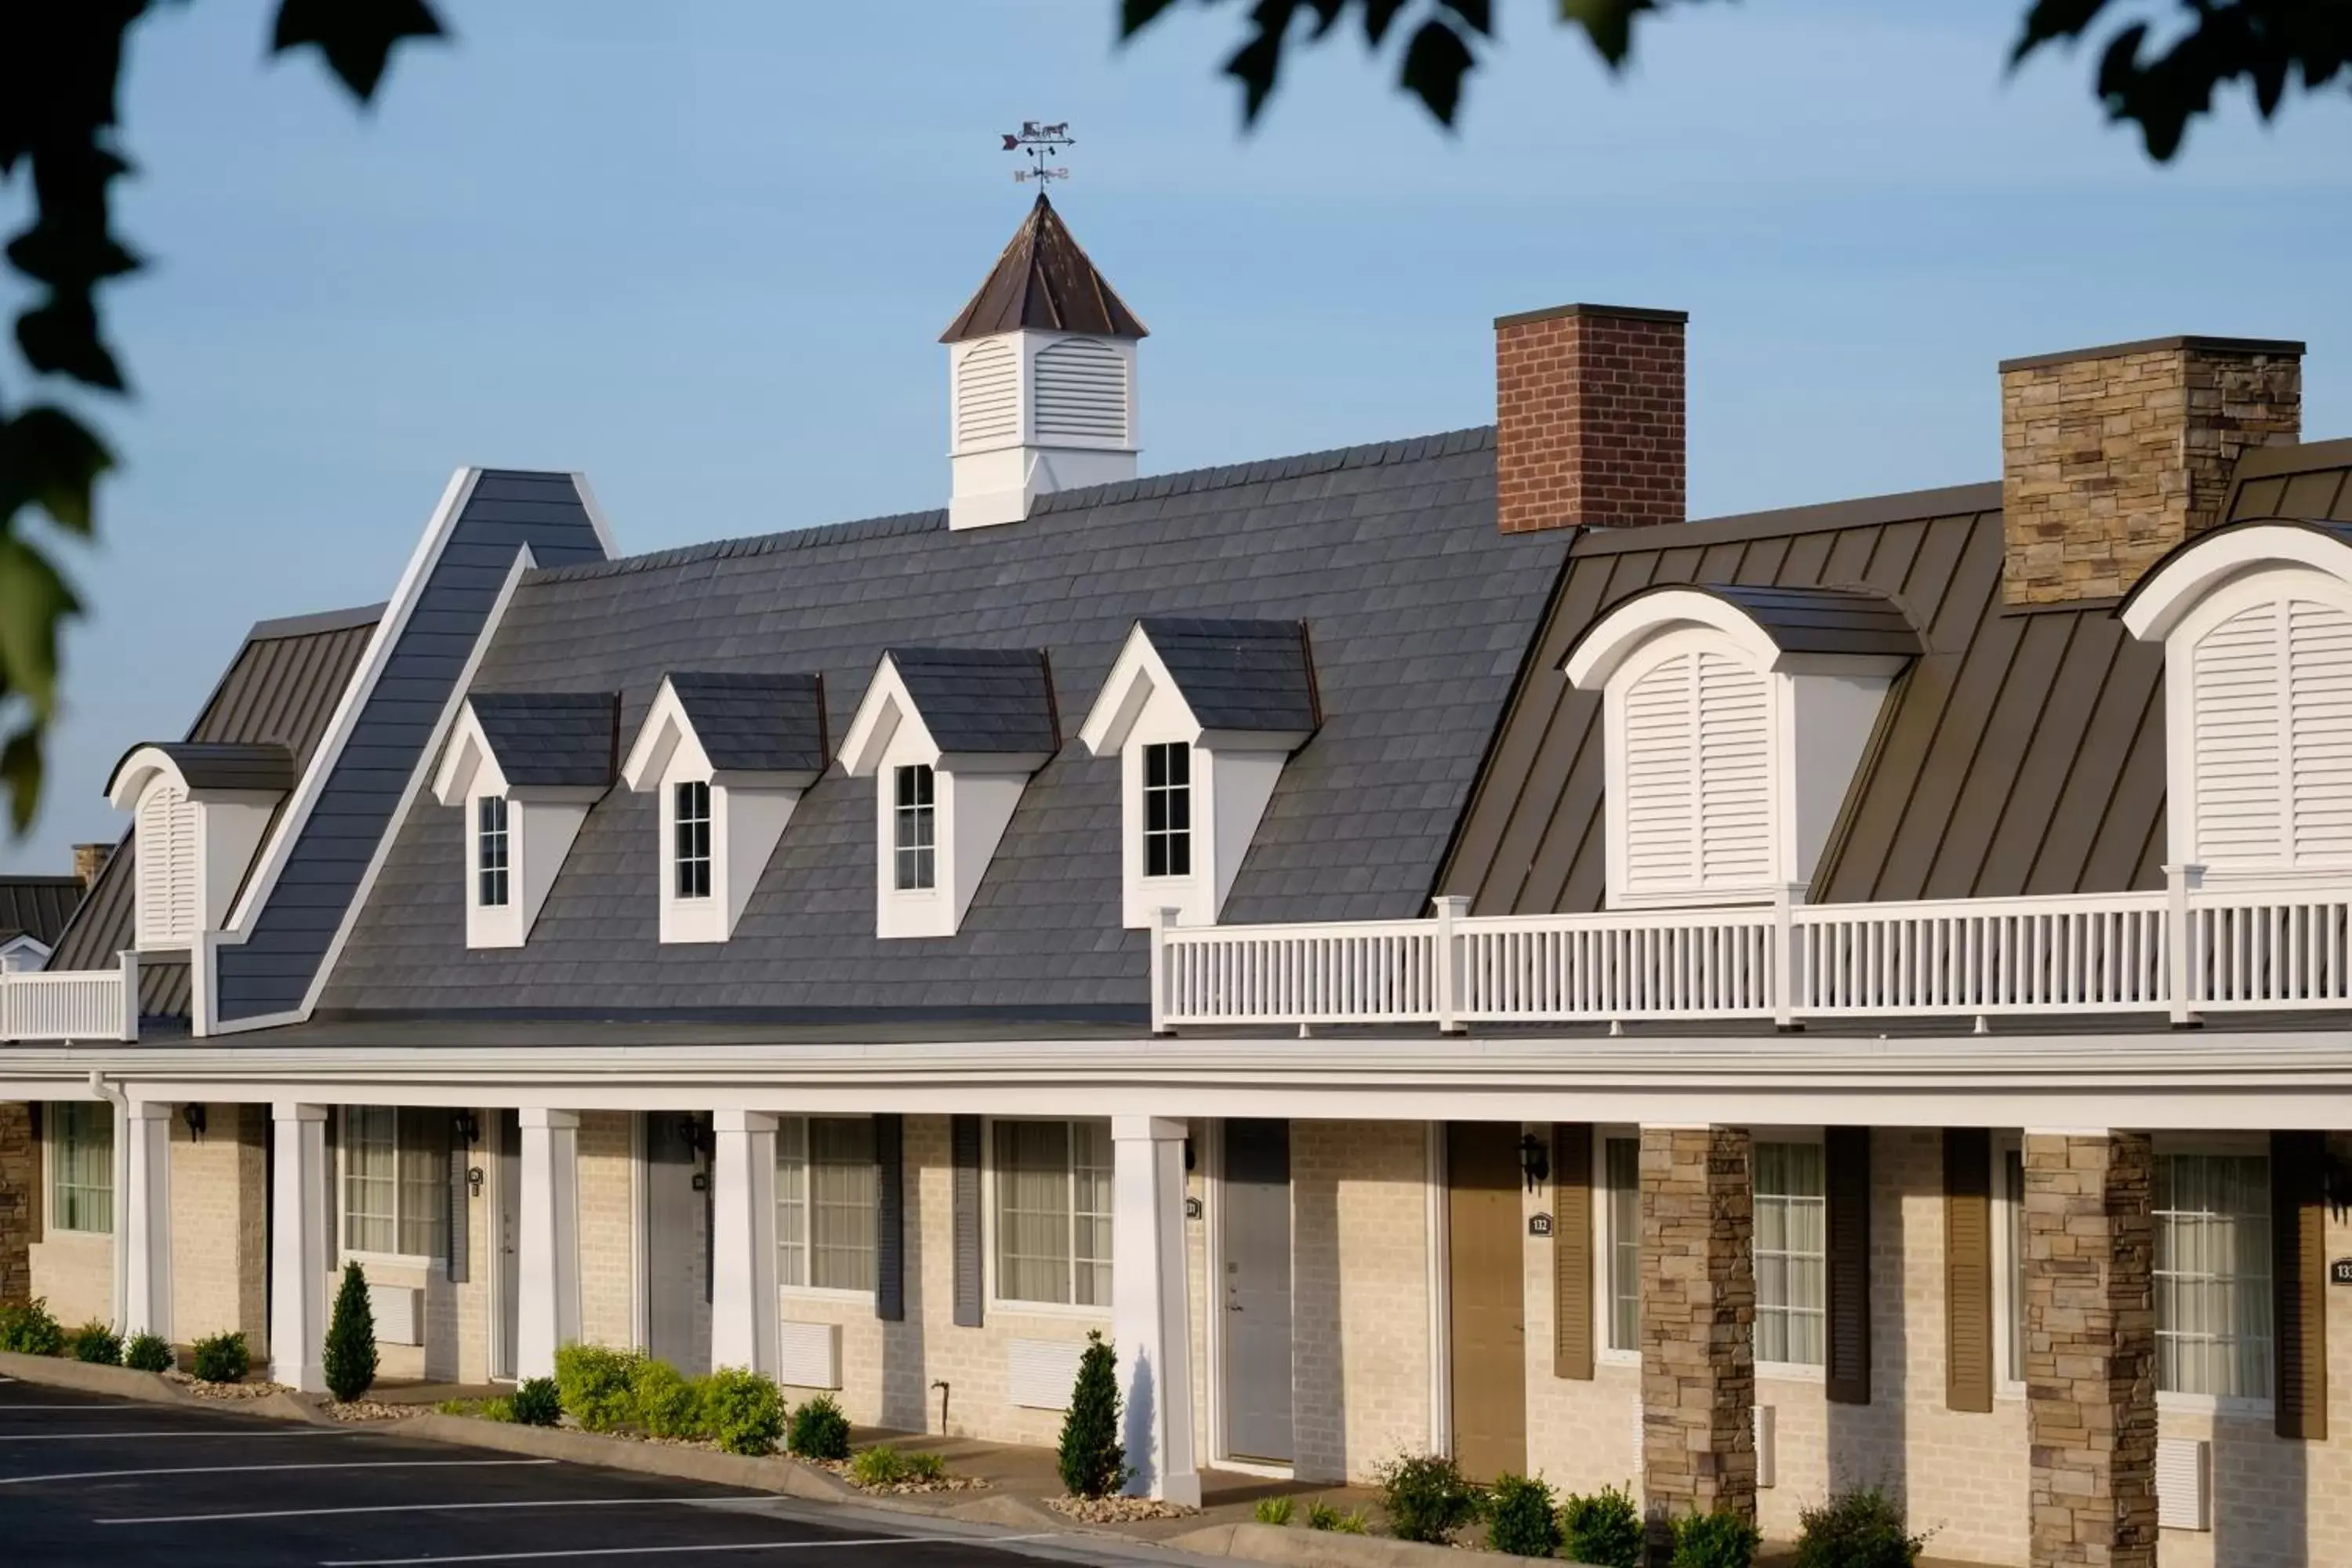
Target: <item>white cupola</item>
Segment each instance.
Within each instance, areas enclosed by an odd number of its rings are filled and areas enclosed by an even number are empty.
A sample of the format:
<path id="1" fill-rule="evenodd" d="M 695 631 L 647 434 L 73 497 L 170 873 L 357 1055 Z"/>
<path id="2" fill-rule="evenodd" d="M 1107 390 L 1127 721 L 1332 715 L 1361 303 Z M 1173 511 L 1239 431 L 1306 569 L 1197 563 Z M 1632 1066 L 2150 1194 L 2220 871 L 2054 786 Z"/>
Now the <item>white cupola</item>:
<path id="1" fill-rule="evenodd" d="M 1148 331 L 1100 275 L 1042 193 L 990 275 L 941 339 L 950 353 L 951 495 L 949 523 L 959 530 L 1022 521 L 1041 494 L 1134 478 L 1137 465 L 1136 347 Z"/>

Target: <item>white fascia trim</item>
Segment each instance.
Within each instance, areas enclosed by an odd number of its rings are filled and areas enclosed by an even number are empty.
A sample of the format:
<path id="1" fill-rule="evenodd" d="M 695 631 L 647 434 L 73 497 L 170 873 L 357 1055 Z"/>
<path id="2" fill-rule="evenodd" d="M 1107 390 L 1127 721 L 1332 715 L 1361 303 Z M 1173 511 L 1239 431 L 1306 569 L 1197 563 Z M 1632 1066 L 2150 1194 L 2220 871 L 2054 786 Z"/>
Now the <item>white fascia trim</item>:
<path id="1" fill-rule="evenodd" d="M 887 753 L 898 764 L 940 765 L 940 753 L 907 690 L 893 660 L 886 654 L 879 661 L 835 755 L 850 777 L 874 777 Z M 898 731 L 909 725 L 912 731 L 902 740 Z"/>
<path id="2" fill-rule="evenodd" d="M 1676 589 L 1641 595 L 1601 617 L 1583 633 L 1560 668 L 1572 685 L 1583 689 L 1601 689 L 1625 660 L 1658 636 L 1685 626 L 1709 627 L 1729 638 L 1758 670 L 1772 670 L 1783 655 L 1753 619 L 1721 598 L 1699 591 Z"/>
<path id="3" fill-rule="evenodd" d="M 1111 755 L 1121 750 L 1155 692 L 1164 689 L 1181 710 L 1192 734 L 1184 739 L 1197 743 L 1202 729 L 1139 622 L 1132 627 L 1080 729 L 1078 737 L 1094 757 Z"/>
<path id="4" fill-rule="evenodd" d="M 110 805 L 119 810 L 134 811 L 152 783 L 161 778 L 175 784 L 193 800 L 195 796 L 178 764 L 159 746 L 149 744 L 136 748 L 117 766 L 108 797 Z"/>
<path id="5" fill-rule="evenodd" d="M 605 513 L 595 497 L 585 471 L 567 469 L 566 474 L 587 517 L 600 546 L 607 559 L 617 559 L 620 553 Z"/>
<path id="6" fill-rule="evenodd" d="M 432 786 L 435 802 L 444 806 L 462 805 L 468 799 L 481 795 L 507 795 L 509 792 L 505 776 L 470 705 L 469 695 L 463 700 L 456 725 L 443 747 Z"/>
<path id="7" fill-rule="evenodd" d="M 688 758 L 682 760 L 677 776 L 709 778 L 711 769 L 668 678 L 665 676 L 619 773 L 623 783 L 632 793 L 645 793 L 658 786 L 671 773 L 670 762 L 681 744 L 688 749 Z"/>
<path id="8" fill-rule="evenodd" d="M 2220 531 L 2177 552 L 2134 591 L 2119 615 L 2128 633 L 2141 640 L 2162 639 L 2209 595 L 2236 578 L 2272 566 L 2305 566 L 2352 585 L 2352 549 L 2332 536 L 2312 530 L 2282 525 L 2257 525 Z"/>

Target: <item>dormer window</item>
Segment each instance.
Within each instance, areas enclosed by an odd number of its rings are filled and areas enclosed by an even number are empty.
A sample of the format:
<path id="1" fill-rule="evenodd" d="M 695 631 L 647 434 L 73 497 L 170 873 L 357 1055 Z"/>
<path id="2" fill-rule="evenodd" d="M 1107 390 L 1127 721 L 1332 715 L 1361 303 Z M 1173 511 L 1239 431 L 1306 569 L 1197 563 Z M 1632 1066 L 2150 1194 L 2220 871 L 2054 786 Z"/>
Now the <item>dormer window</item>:
<path id="1" fill-rule="evenodd" d="M 1288 759 L 1319 728 L 1320 710 L 1306 625 L 1298 621 L 1145 619 L 1135 624 L 1080 732 L 1092 753 L 1121 759 L 1123 921 L 1130 928 L 1148 926 L 1157 910 L 1172 909 L 1180 924 L 1214 924 Z"/>
<path id="2" fill-rule="evenodd" d="M 724 942 L 732 934 L 803 794 L 825 766 L 826 737 L 821 678 L 810 673 L 673 672 L 664 678 L 621 771 L 630 790 L 654 795 L 658 805 L 654 889 L 658 900 L 660 941 L 666 943 Z"/>
<path id="3" fill-rule="evenodd" d="M 477 828 L 475 841 L 477 877 L 476 903 L 486 909 L 504 908 L 509 902 L 509 803 L 503 795 L 484 795 L 477 798 Z"/>
<path id="4" fill-rule="evenodd" d="M 884 653 L 839 752 L 849 775 L 876 781 L 877 936 L 885 939 L 950 936 L 958 931 L 1031 776 L 1060 749 L 1059 725 L 1047 660 L 1039 649 L 890 649 Z"/>
<path id="5" fill-rule="evenodd" d="M 474 693 L 467 697 L 449 738 L 433 784 L 436 800 L 462 809 L 471 827 L 467 858 L 467 942 L 471 949 L 522 946 L 542 907 L 586 814 L 612 784 L 617 699 L 611 693 Z"/>
<path id="6" fill-rule="evenodd" d="M 1573 646 L 1562 668 L 1573 685 L 1604 694 L 1608 902 L 1617 909 L 1766 902 L 1785 893 L 1801 898 L 1868 743 L 1887 688 L 1922 645 L 1899 607 L 1872 593 L 1834 589 L 1693 585 L 1651 589 L 1622 601 L 1594 622 Z"/>
<path id="7" fill-rule="evenodd" d="M 295 758 L 286 746 L 272 743 L 150 742 L 133 748 L 117 765 L 106 792 L 114 805 L 135 814 L 135 941 L 142 952 L 193 948 L 205 931 L 220 930 L 278 806 L 295 784 Z"/>

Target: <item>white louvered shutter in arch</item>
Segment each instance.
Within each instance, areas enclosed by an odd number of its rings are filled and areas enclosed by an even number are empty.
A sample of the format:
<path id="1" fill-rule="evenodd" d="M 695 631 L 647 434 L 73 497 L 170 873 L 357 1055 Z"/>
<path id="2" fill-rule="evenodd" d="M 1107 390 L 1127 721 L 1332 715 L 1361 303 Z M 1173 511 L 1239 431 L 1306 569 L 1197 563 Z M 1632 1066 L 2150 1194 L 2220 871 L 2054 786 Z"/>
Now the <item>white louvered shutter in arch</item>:
<path id="1" fill-rule="evenodd" d="M 1697 796 L 1699 877 L 1703 888 L 1748 887 L 1769 881 L 1771 872 L 1771 744 L 1768 677 L 1741 661 L 1719 653 L 1697 652 L 1694 698 L 1699 736 Z"/>
<path id="2" fill-rule="evenodd" d="M 2352 864 L 2352 616 L 2335 605 L 2284 595 L 2241 610 L 2199 637 L 2192 652 L 2192 764 L 2196 861 L 2210 868 L 2317 868 Z"/>
<path id="3" fill-rule="evenodd" d="M 1038 438 L 1070 437 L 1118 441 L 1127 439 L 1129 428 L 1127 363 L 1116 350 L 1099 340 L 1075 337 L 1049 344 L 1036 354 L 1034 366 L 1034 431 Z"/>
<path id="4" fill-rule="evenodd" d="M 1019 356 L 1011 342 L 999 337 L 976 343 L 957 361 L 954 385 L 954 428 L 956 447 L 963 448 L 1017 437 L 1019 431 Z"/>
<path id="5" fill-rule="evenodd" d="M 1696 648 L 1664 658 L 1628 686 L 1622 696 L 1624 889 L 1634 894 L 1698 893 L 1758 888 L 1770 879 L 1772 835 L 1771 739 L 1768 677 L 1735 657 Z"/>
<path id="6" fill-rule="evenodd" d="M 142 795 L 136 816 L 136 942 L 142 950 L 181 948 L 192 945 L 200 923 L 196 853 L 196 808 L 178 784 L 158 781 Z"/>
<path id="7" fill-rule="evenodd" d="M 1696 655 L 1685 652 L 1662 661 L 1626 688 L 1622 706 L 1624 863 L 1622 880 L 1628 891 L 1662 893 L 1687 889 L 1696 882 L 1697 832 L 1695 783 L 1696 773 L 1691 709 L 1692 672 Z"/>
<path id="8" fill-rule="evenodd" d="M 2288 728 L 2293 760 L 2290 828 L 2294 862 L 2305 867 L 2352 865 L 2352 616 L 2333 605 L 2297 598 L 2287 605 L 2287 652 L 2290 675 Z"/>

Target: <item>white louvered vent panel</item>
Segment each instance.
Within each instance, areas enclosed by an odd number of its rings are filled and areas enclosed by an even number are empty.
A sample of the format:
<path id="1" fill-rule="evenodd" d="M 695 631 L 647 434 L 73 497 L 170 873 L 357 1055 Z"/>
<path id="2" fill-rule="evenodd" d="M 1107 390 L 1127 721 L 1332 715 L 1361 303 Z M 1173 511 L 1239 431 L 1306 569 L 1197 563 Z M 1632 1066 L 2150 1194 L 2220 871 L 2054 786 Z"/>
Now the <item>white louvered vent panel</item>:
<path id="1" fill-rule="evenodd" d="M 2279 605 L 2252 606 L 2216 626 L 2197 643 L 2193 657 L 2196 858 L 2208 866 L 2277 861 L 2286 850 L 2280 703 Z"/>
<path id="2" fill-rule="evenodd" d="M 778 1383 L 787 1386 L 831 1390 L 841 1388 L 841 1327 L 836 1323 L 784 1321 L 780 1324 Z"/>
<path id="3" fill-rule="evenodd" d="M 137 869 L 135 931 L 140 949 L 185 948 L 193 943 L 200 921 L 196 859 L 196 807 L 178 786 L 162 782 L 148 789 L 137 810 L 135 851 Z"/>
<path id="4" fill-rule="evenodd" d="M 1767 880 L 1770 873 L 1770 742 L 1767 676 L 1725 655 L 1703 651 L 1697 657 L 1696 703 L 1699 738 L 1697 795 L 1699 877 L 1708 887 L 1748 885 Z"/>
<path id="5" fill-rule="evenodd" d="M 1683 654 L 1665 659 L 1626 689 L 1623 700 L 1625 863 L 1624 882 L 1629 890 L 1668 890 L 1689 887 L 1696 875 L 1696 823 L 1691 689 L 1694 655 Z"/>
<path id="6" fill-rule="evenodd" d="M 381 1343 L 405 1345 L 423 1344 L 422 1289 L 413 1287 L 371 1284 L 367 1288 L 375 1326 L 375 1339 Z"/>
<path id="7" fill-rule="evenodd" d="M 1017 351 L 1006 341 L 993 339 L 973 346 L 957 363 L 954 391 L 956 443 L 961 448 L 1014 437 L 1018 435 L 1019 366 Z"/>
<path id="8" fill-rule="evenodd" d="M 1017 1406 L 1047 1410 L 1066 1410 L 1072 1394 L 1084 1345 L 1079 1342 L 1013 1339 L 1007 1342 L 1007 1379 L 1011 1403 Z"/>
<path id="9" fill-rule="evenodd" d="M 2202 1531 L 2211 1530 L 2210 1447 L 2206 1440 L 2158 1438 L 2156 1458 L 2156 1487 L 2160 1527 Z"/>
<path id="10" fill-rule="evenodd" d="M 2287 605 L 2290 721 L 2293 858 L 2299 868 L 2352 863 L 2352 618 L 2336 607 L 2298 599 Z"/>
<path id="11" fill-rule="evenodd" d="M 1116 350 L 1097 340 L 1078 338 L 1055 342 L 1038 352 L 1032 372 L 1035 433 L 1041 439 L 1054 437 L 1124 440 L 1129 429 L 1127 368 Z"/>

